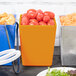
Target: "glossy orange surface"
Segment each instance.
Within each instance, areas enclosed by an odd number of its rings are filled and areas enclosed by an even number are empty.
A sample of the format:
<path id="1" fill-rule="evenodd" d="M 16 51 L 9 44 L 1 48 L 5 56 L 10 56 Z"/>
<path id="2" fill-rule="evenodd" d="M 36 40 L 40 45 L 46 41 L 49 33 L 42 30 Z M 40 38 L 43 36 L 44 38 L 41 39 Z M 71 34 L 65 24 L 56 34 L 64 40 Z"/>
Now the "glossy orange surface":
<path id="1" fill-rule="evenodd" d="M 19 23 L 20 36 L 21 48 L 22 60 L 22 64 L 25 66 L 51 66 L 52 64 L 53 59 L 54 45 L 55 41 L 56 27 L 56 21 L 54 26 L 52 25 L 48 26 L 48 25 L 41 26 L 43 25 L 40 26 L 40 25 L 29 26 L 31 25 L 22 25 Z M 20 22 L 21 20 L 21 15 L 20 17 Z"/>

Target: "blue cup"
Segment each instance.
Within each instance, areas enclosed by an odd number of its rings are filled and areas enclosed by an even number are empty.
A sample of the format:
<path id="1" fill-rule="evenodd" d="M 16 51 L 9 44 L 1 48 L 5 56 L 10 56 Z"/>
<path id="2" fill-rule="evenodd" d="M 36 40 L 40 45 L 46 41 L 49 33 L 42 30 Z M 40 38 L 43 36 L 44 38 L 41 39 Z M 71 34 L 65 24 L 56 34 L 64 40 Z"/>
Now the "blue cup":
<path id="1" fill-rule="evenodd" d="M 0 25 L 0 52 L 5 50 L 9 49 L 9 46 L 7 37 L 5 29 L 5 25 Z M 13 25 L 6 25 L 6 26 L 8 33 L 10 43 L 11 47 L 11 49 L 14 49 L 15 47 L 15 35 L 16 27 L 16 23 Z M 11 63 L 5 64 L 6 65 L 12 65 L 12 61 Z"/>

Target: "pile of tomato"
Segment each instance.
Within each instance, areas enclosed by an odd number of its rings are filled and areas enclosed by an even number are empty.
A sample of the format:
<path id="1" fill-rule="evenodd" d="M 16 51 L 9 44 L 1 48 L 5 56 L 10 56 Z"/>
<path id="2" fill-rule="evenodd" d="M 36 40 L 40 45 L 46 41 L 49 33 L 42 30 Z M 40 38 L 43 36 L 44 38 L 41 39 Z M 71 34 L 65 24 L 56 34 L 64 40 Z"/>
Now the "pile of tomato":
<path id="1" fill-rule="evenodd" d="M 55 15 L 53 12 L 47 11 L 43 12 L 43 11 L 39 9 L 40 10 L 30 9 L 26 11 L 28 12 L 23 14 L 22 13 L 21 20 L 21 25 L 55 25 L 54 19 Z"/>

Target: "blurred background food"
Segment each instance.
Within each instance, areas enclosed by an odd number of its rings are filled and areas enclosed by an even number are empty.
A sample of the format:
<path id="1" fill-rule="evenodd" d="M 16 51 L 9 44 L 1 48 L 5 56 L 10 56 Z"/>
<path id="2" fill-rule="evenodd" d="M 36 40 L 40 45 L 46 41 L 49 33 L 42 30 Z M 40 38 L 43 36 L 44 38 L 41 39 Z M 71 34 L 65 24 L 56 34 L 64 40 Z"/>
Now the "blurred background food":
<path id="1" fill-rule="evenodd" d="M 73 14 L 68 14 L 64 16 L 61 16 L 60 19 L 61 25 L 68 26 L 76 26 L 76 13 L 71 13 Z"/>
<path id="2" fill-rule="evenodd" d="M 13 14 L 8 14 L 5 12 L 1 14 L 0 15 L 0 25 L 6 25 L 4 24 L 9 25 L 13 25 L 15 22 L 15 18 Z"/>

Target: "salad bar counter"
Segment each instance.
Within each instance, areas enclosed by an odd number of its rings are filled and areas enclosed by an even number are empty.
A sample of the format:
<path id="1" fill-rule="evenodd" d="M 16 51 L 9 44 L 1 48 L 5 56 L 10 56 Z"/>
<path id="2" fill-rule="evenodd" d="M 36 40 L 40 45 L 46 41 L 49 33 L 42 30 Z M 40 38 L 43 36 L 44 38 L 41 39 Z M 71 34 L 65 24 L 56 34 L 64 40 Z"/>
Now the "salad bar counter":
<path id="1" fill-rule="evenodd" d="M 0 66 L 0 76 L 17 76 L 15 75 L 22 76 L 76 76 L 76 53 L 76 32 L 76 13 L 69 14 L 60 16 L 58 17 L 60 21 L 61 32 L 60 41 L 61 42 L 60 47 L 54 47 L 56 36 L 56 30 L 58 26 L 56 23 L 56 18 L 55 14 L 51 11 L 46 11 L 39 9 L 38 10 L 34 9 L 30 9 L 20 15 L 20 18 L 18 22 L 16 22 L 16 15 L 4 13 L 2 14 L 0 14 Z M 19 33 L 20 35 L 20 51 L 19 48 Z M 16 46 L 17 46 L 15 49 L 15 42 L 17 43 Z M 14 51 L 12 50 L 10 49 L 14 49 Z M 19 26 L 18 24 L 19 22 Z M 19 32 L 18 30 L 19 28 Z M 15 40 L 16 38 L 16 42 Z M 61 46 L 61 50 L 60 48 Z M 21 58 L 20 56 L 21 54 Z M 4 62 L 5 60 L 5 64 Z M 13 70 L 12 68 L 13 66 Z M 12 63 L 9 63 L 10 62 Z"/>

